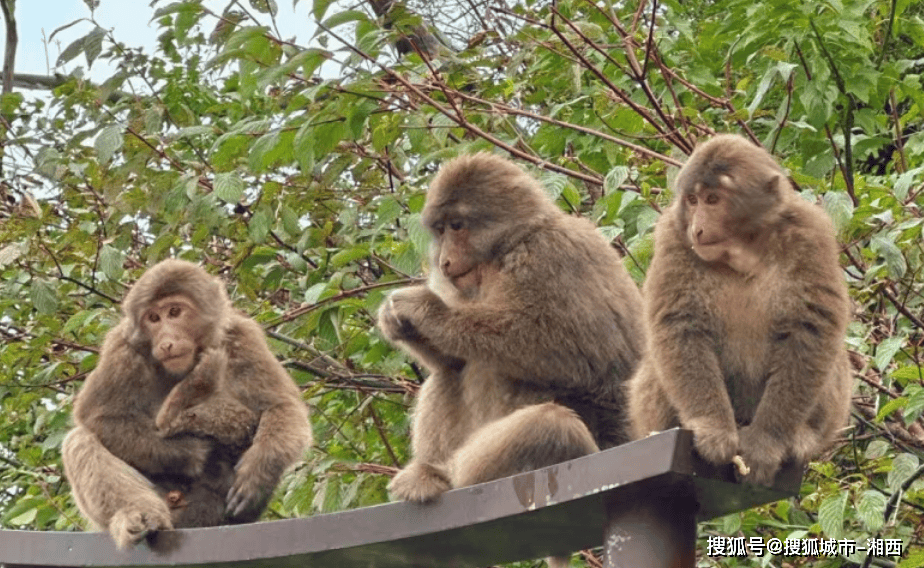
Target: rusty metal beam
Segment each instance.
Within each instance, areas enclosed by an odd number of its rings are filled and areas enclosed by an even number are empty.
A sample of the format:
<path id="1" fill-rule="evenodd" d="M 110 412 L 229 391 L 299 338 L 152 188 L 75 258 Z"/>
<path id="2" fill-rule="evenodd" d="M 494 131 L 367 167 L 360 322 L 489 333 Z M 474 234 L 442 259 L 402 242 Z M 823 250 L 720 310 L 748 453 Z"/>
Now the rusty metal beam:
<path id="1" fill-rule="evenodd" d="M 0 564 L 3 568 L 148 566 L 195 567 L 338 568 L 361 567 L 390 568 L 473 567 L 562 554 L 605 544 L 608 566 L 693 566 L 676 561 L 694 554 L 695 523 L 797 494 L 802 470 L 794 466 L 779 474 L 774 489 L 733 483 L 731 470 L 710 468 L 692 453 L 692 434 L 683 430 L 671 430 L 645 439 L 554 466 L 479 485 L 448 492 L 431 504 L 394 503 L 305 518 L 203 529 L 189 529 L 160 532 L 133 549 L 119 552 L 106 533 L 0 531 Z M 627 564 L 630 555 L 662 550 L 664 541 L 678 543 L 676 552 L 646 564 Z"/>

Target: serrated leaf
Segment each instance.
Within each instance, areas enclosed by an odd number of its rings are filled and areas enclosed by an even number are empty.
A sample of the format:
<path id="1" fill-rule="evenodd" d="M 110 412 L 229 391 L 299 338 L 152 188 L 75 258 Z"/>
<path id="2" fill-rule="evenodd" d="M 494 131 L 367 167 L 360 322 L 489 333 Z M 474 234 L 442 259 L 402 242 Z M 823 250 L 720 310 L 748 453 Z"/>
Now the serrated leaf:
<path id="1" fill-rule="evenodd" d="M 202 10 L 201 6 L 195 2 L 182 1 L 180 2 L 175 2 L 164 7 L 157 9 L 153 15 L 152 20 L 170 14 L 182 12 L 197 12 Z"/>
<path id="2" fill-rule="evenodd" d="M 304 292 L 303 302 L 310 305 L 316 304 L 325 290 L 327 289 L 328 284 L 325 282 L 319 283 L 313 285 Z"/>
<path id="3" fill-rule="evenodd" d="M 76 331 L 81 328 L 82 328 L 87 319 L 94 315 L 94 312 L 90 310 L 80 310 L 69 318 L 68 320 L 62 328 L 61 333 L 66 334 Z"/>
<path id="4" fill-rule="evenodd" d="M 100 252 L 100 267 L 109 279 L 113 281 L 120 281 L 123 275 L 124 253 L 107 244 L 103 246 Z"/>
<path id="5" fill-rule="evenodd" d="M 244 193 L 244 182 L 237 172 L 232 171 L 216 174 L 214 182 L 214 192 L 216 196 L 226 202 L 234 204 L 239 203 Z"/>
<path id="6" fill-rule="evenodd" d="M 892 336 L 885 339 L 880 342 L 876 349 L 876 353 L 874 357 L 874 363 L 879 371 L 883 371 L 892 361 L 895 355 L 900 350 L 905 338 Z"/>
<path id="7" fill-rule="evenodd" d="M 13 262 L 22 255 L 24 247 L 19 243 L 12 243 L 0 249 L 0 268 Z"/>
<path id="8" fill-rule="evenodd" d="M 883 440 L 872 440 L 867 446 L 864 455 L 866 459 L 877 459 L 885 455 L 891 446 L 890 444 Z"/>
<path id="9" fill-rule="evenodd" d="M 904 410 L 904 420 L 906 425 L 909 425 L 919 417 L 924 409 L 924 390 L 919 385 L 915 384 L 907 387 L 903 394 L 909 399 Z"/>
<path id="10" fill-rule="evenodd" d="M 110 125 L 102 130 L 97 136 L 94 145 L 99 157 L 99 161 L 104 164 L 108 163 L 111 159 L 115 152 L 121 148 L 123 143 L 123 135 L 122 137 L 123 127 L 120 125 Z"/>
<path id="11" fill-rule="evenodd" d="M 857 511 L 860 518 L 863 522 L 868 532 L 873 533 L 879 530 L 884 524 L 884 520 L 883 515 L 888 501 L 885 495 L 878 491 L 872 490 L 867 490 L 861 496 L 857 505 Z"/>
<path id="12" fill-rule="evenodd" d="M 209 126 L 199 125 L 195 125 L 182 128 L 178 130 L 174 137 L 176 139 L 180 139 L 197 136 L 199 135 L 210 134 L 214 132 L 213 128 Z"/>
<path id="13" fill-rule="evenodd" d="M 818 515 L 818 520 L 825 538 L 840 538 L 843 531 L 844 513 L 848 497 L 848 493 L 845 489 L 839 495 L 835 495 L 828 498 L 819 506 Z"/>
<path id="14" fill-rule="evenodd" d="M 35 308 L 41 313 L 47 315 L 53 314 L 57 312 L 58 302 L 54 291 L 48 283 L 40 280 L 34 280 L 30 288 L 30 294 L 31 300 Z"/>
<path id="15" fill-rule="evenodd" d="M 903 397 L 898 397 L 889 401 L 880 408 L 875 420 L 877 423 L 881 423 L 884 419 L 897 410 L 902 408 L 906 405 L 908 401 L 907 397 L 901 396 Z"/>
<path id="16" fill-rule="evenodd" d="M 272 226 L 273 218 L 271 214 L 264 208 L 260 208 L 253 216 L 250 221 L 248 226 L 251 239 L 254 243 L 261 244 L 265 241 L 268 234 Z"/>
<path id="17" fill-rule="evenodd" d="M 899 247 L 891 240 L 880 234 L 873 237 L 870 242 L 870 248 L 885 260 L 889 274 L 892 278 L 901 279 L 907 271 L 907 264 Z"/>
<path id="18" fill-rule="evenodd" d="M 326 28 L 333 28 L 348 22 L 358 21 L 367 19 L 366 13 L 356 10 L 348 10 L 346 11 L 336 13 L 323 22 L 322 26 Z"/>
<path id="19" fill-rule="evenodd" d="M 312 8 L 312 12 L 316 20 L 321 21 L 324 17 L 329 7 L 333 2 L 333 0 L 315 0 Z"/>
<path id="20" fill-rule="evenodd" d="M 251 169 L 258 172 L 264 171 L 269 167 L 271 161 L 268 157 L 279 143 L 280 137 L 279 130 L 262 135 L 251 147 L 249 158 L 249 165 Z"/>
<path id="21" fill-rule="evenodd" d="M 901 366 L 890 373 L 891 379 L 898 381 L 900 384 L 905 385 L 910 381 L 920 381 L 924 376 L 924 370 L 920 367 L 916 365 Z"/>
<path id="22" fill-rule="evenodd" d="M 431 236 L 427 228 L 423 225 L 421 216 L 418 212 L 409 216 L 406 221 L 406 225 L 408 232 L 408 237 L 421 257 L 428 257 L 430 248 Z"/>
<path id="23" fill-rule="evenodd" d="M 256 10 L 262 13 L 267 13 L 275 16 L 278 12 L 278 7 L 275 0 L 250 0 L 251 6 Z"/>
<path id="24" fill-rule="evenodd" d="M 842 230 L 848 226 L 854 214 L 854 204 L 846 192 L 830 191 L 824 194 L 823 203 L 824 209 L 832 219 L 838 231 Z"/>
<path id="25" fill-rule="evenodd" d="M 351 262 L 368 256 L 368 246 L 361 244 L 350 248 L 339 251 L 332 256 L 330 260 L 330 265 L 335 268 L 340 268 Z"/>
<path id="26" fill-rule="evenodd" d="M 92 67 L 92 64 L 102 51 L 102 44 L 106 34 L 106 32 L 102 27 L 97 27 L 87 35 L 84 42 L 84 53 L 88 63 L 88 67 Z"/>
<path id="27" fill-rule="evenodd" d="M 82 52 L 83 52 L 84 44 L 86 37 L 81 37 L 69 44 L 60 54 L 56 62 L 56 66 L 62 66 L 73 59 Z"/>
<path id="28" fill-rule="evenodd" d="M 629 176 L 629 168 L 626 166 L 615 166 L 607 174 L 604 180 L 604 194 L 608 195 L 619 190 L 621 186 Z"/>
<path id="29" fill-rule="evenodd" d="M 918 469 L 919 465 L 918 457 L 909 453 L 902 453 L 893 460 L 892 467 L 887 476 L 887 483 L 891 491 L 898 491 L 903 483 Z"/>

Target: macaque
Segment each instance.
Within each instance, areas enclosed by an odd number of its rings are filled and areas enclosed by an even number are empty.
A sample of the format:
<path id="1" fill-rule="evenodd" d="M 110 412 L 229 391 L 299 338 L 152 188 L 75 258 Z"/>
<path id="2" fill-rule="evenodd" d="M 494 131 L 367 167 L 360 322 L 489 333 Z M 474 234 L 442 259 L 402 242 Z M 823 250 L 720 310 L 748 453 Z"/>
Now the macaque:
<path id="1" fill-rule="evenodd" d="M 308 412 L 297 387 L 268 348 L 262 329 L 251 319 L 233 310 L 222 283 L 195 265 L 181 260 L 166 260 L 149 269 L 130 290 L 123 303 L 123 319 L 106 336 L 97 366 L 87 379 L 74 404 L 74 427 L 63 444 L 64 467 L 80 511 L 95 525 L 109 530 L 120 549 L 127 547 L 156 530 L 255 521 L 263 512 L 284 470 L 296 461 L 312 441 Z"/>
<path id="2" fill-rule="evenodd" d="M 850 309 L 833 225 L 823 210 L 799 197 L 770 153 L 738 136 L 720 135 L 697 147 L 676 177 L 674 202 L 661 217 L 655 231 L 655 250 L 643 290 L 648 338 L 647 354 L 629 384 L 629 413 L 635 438 L 679 425 L 693 431 L 696 451 L 706 460 L 719 466 L 738 460 L 739 476 L 746 482 L 769 485 L 784 462 L 805 463 L 831 443 L 848 418 L 852 383 L 844 342 Z"/>
<path id="3" fill-rule="evenodd" d="M 623 266 L 620 256 L 588 220 L 566 215 L 549 198 L 535 179 L 513 163 L 489 153 L 459 157 L 444 165 L 431 184 L 422 217 L 432 236 L 431 273 L 429 284 L 397 290 L 386 299 L 379 312 L 378 325 L 387 338 L 410 353 L 431 371 L 417 398 L 412 429 L 412 459 L 388 486 L 394 499 L 428 502 L 450 488 L 471 485 L 578 457 L 628 441 L 623 384 L 635 368 L 644 344 L 639 290 Z"/>

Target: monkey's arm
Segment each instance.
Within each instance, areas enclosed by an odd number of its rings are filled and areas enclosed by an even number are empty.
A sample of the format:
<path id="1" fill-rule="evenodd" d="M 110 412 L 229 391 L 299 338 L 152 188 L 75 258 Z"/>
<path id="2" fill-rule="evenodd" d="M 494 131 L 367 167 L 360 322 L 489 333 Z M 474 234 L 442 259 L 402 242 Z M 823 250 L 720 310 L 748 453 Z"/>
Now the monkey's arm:
<path id="1" fill-rule="evenodd" d="M 194 477 L 201 473 L 212 444 L 206 440 L 186 436 L 164 439 L 157 434 L 154 417 L 163 396 L 157 392 L 154 371 L 143 356 L 129 347 L 122 337 L 121 323 L 106 339 L 97 368 L 92 372 L 76 399 L 74 409 L 75 423 L 84 427 L 97 436 L 100 442 L 113 454 L 147 475 L 166 473 L 178 473 Z"/>
<path id="2" fill-rule="evenodd" d="M 182 433 L 212 437 L 224 445 L 246 447 L 250 443 L 257 421 L 256 415 L 229 392 L 227 385 L 227 355 L 222 349 L 210 348 L 204 351 L 198 363 L 186 378 L 175 385 L 161 406 L 155 421 L 160 435 L 166 438 Z"/>
<path id="3" fill-rule="evenodd" d="M 239 400 L 247 401 L 251 408 L 260 408 L 259 420 L 252 444 L 237 463 L 234 483 L 227 496 L 227 510 L 232 517 L 240 517 L 264 508 L 285 469 L 299 459 L 313 440 L 307 408 L 296 385 L 270 351 L 261 328 L 249 318 L 238 318 L 230 333 L 228 381 Z"/>

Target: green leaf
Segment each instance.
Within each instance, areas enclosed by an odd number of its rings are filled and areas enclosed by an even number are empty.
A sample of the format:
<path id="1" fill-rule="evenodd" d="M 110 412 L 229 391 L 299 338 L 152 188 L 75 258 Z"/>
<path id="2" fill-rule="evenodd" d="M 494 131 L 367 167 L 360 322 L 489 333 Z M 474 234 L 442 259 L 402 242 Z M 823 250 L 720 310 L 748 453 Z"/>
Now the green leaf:
<path id="1" fill-rule="evenodd" d="M 104 164 L 108 163 L 111 159 L 115 152 L 121 148 L 123 144 L 123 127 L 119 125 L 110 125 L 102 130 L 97 136 L 94 145 L 99 157 L 100 162 Z"/>
<path id="2" fill-rule="evenodd" d="M 214 184 L 214 192 L 217 197 L 228 203 L 236 204 L 239 203 L 244 193 L 244 182 L 236 171 L 221 173 L 216 174 Z"/>
<path id="3" fill-rule="evenodd" d="M 106 34 L 106 32 L 102 27 L 97 27 L 85 37 L 84 46 L 84 51 L 89 67 L 92 67 L 93 63 L 102 51 L 102 44 Z"/>
<path id="4" fill-rule="evenodd" d="M 864 455 L 867 460 L 875 459 L 885 456 L 891 445 L 883 440 L 873 440 L 867 447 Z"/>
<path id="5" fill-rule="evenodd" d="M 616 166 L 607 174 L 604 180 L 604 193 L 608 195 L 621 189 L 621 185 L 625 182 L 629 175 L 629 168 L 625 166 Z"/>
<path id="6" fill-rule="evenodd" d="M 877 347 L 874 362 L 878 370 L 883 371 L 890 364 L 904 343 L 904 338 L 900 337 L 890 337 L 881 341 Z"/>
<path id="7" fill-rule="evenodd" d="M 887 482 L 888 486 L 892 492 L 899 491 L 902 485 L 919 467 L 919 458 L 913 454 L 907 453 L 902 453 L 895 458 L 892 463 L 892 467 L 887 476 Z"/>
<path id="8" fill-rule="evenodd" d="M 333 28 L 346 23 L 351 22 L 365 20 L 368 18 L 364 12 L 356 10 L 349 10 L 336 13 L 323 22 L 322 26 L 328 28 Z"/>
<path id="9" fill-rule="evenodd" d="M 854 214 L 854 206 L 852 200 L 846 192 L 829 191 L 825 193 L 823 200 L 824 208 L 833 221 L 838 231 L 842 231 L 847 228 Z"/>
<path id="10" fill-rule="evenodd" d="M 884 235 L 880 234 L 873 237 L 870 242 L 870 248 L 875 252 L 885 259 L 887 268 L 891 277 L 897 279 L 901 279 L 907 270 L 907 264 L 901 250 L 893 240 L 886 238 Z"/>
<path id="11" fill-rule="evenodd" d="M 406 225 L 408 232 L 409 239 L 413 244 L 419 255 L 424 258 L 428 257 L 430 248 L 431 236 L 427 228 L 423 225 L 421 216 L 418 212 L 409 216 L 406 221 Z"/>
<path id="12" fill-rule="evenodd" d="M 30 294 L 33 305 L 40 313 L 47 315 L 57 313 L 58 301 L 54 290 L 47 282 L 40 280 L 34 280 L 30 288 Z"/>
<path id="13" fill-rule="evenodd" d="M 822 530 L 823 537 L 836 539 L 840 538 L 843 532 L 844 514 L 848 497 L 848 492 L 844 490 L 837 495 L 829 497 L 823 501 L 819 507 L 818 514 L 818 520 Z"/>
<path id="14" fill-rule="evenodd" d="M 250 0 L 251 6 L 256 10 L 262 13 L 270 14 L 275 16 L 278 12 L 278 7 L 275 0 Z"/>
<path id="15" fill-rule="evenodd" d="M 878 491 L 874 490 L 865 490 L 861 496 L 857 506 L 858 515 L 866 527 L 868 533 L 874 533 L 880 529 L 884 524 L 884 520 L 883 515 L 888 501 L 885 495 Z"/>
<path id="16" fill-rule="evenodd" d="M 321 21 L 324 17 L 328 9 L 334 0 L 315 0 L 312 8 L 312 12 L 316 20 Z"/>
<path id="17" fill-rule="evenodd" d="M 112 281 L 121 281 L 124 272 L 123 267 L 125 259 L 125 254 L 118 250 L 107 244 L 103 246 L 100 252 L 100 267 L 106 276 Z"/>
<path id="18" fill-rule="evenodd" d="M 908 398 L 908 402 L 904 410 L 904 419 L 906 426 L 917 420 L 924 409 L 924 389 L 919 385 L 915 384 L 907 387 L 903 394 Z"/>
<path id="19" fill-rule="evenodd" d="M 253 243 L 260 244 L 264 243 L 273 223 L 273 217 L 266 207 L 260 207 L 254 214 L 249 223 L 249 233 Z"/>

